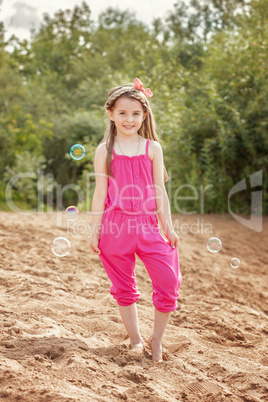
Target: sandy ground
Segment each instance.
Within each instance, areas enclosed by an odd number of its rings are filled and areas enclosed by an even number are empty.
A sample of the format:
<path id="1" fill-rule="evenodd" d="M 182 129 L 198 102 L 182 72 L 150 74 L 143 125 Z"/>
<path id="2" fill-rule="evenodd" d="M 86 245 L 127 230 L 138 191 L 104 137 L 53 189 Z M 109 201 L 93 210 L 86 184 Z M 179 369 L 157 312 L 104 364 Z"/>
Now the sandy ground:
<path id="1" fill-rule="evenodd" d="M 264 218 L 264 227 L 261 233 L 253 232 L 229 217 L 206 215 L 183 216 L 173 215 L 172 219 L 182 225 L 177 230 L 180 237 L 179 254 L 183 280 L 180 290 L 179 307 L 172 315 L 163 339 L 164 361 L 161 365 L 153 364 L 148 346 L 143 356 L 131 356 L 128 350 L 129 340 L 119 314 L 116 302 L 109 293 L 110 284 L 99 258 L 89 253 L 88 248 L 89 215 L 81 214 L 76 223 L 77 231 L 71 230 L 67 233 L 65 216 L 53 214 L 39 214 L 24 216 L 13 213 L 0 212 L 0 329 L 0 400 L 9 401 L 134 401 L 268 401 L 268 350 L 267 346 L 268 324 L 267 320 L 268 308 L 267 257 L 268 231 L 268 217 Z M 138 307 L 141 334 L 146 341 L 151 333 L 153 324 L 152 288 L 150 279 L 140 259 L 137 256 L 136 277 L 141 296 Z M 72 249 L 68 256 L 61 258 L 51 252 L 51 243 L 57 236 L 65 236 L 71 241 Z M 213 236 L 220 238 L 223 246 L 219 253 L 213 254 L 206 249 L 207 239 Z M 240 258 L 240 268 L 234 269 L 229 265 L 232 257 Z"/>

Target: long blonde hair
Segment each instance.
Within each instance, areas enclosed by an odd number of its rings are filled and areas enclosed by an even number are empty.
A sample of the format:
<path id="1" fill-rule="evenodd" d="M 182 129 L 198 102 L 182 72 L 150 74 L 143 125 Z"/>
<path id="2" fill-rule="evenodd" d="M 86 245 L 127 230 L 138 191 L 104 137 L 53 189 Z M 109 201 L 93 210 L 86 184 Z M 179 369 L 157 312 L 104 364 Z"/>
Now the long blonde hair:
<path id="1" fill-rule="evenodd" d="M 123 86 L 119 86 L 111 89 L 108 95 L 108 98 L 105 104 L 106 111 L 110 110 L 112 111 L 116 101 L 121 97 L 125 97 L 134 99 L 139 101 L 143 108 L 144 112 L 148 113 L 143 122 L 138 132 L 139 135 L 144 138 L 156 141 L 160 143 L 159 138 L 156 131 L 156 125 L 155 121 L 148 99 L 141 90 L 136 89 L 133 84 L 128 84 Z M 109 122 L 102 142 L 106 142 L 106 147 L 108 152 L 107 157 L 107 170 L 109 175 L 113 177 L 111 170 L 111 164 L 113 153 L 112 151 L 117 133 L 116 127 L 114 121 L 109 119 Z M 170 177 L 169 176 L 166 170 L 165 165 L 163 165 L 163 174 L 164 182 L 168 181 Z"/>

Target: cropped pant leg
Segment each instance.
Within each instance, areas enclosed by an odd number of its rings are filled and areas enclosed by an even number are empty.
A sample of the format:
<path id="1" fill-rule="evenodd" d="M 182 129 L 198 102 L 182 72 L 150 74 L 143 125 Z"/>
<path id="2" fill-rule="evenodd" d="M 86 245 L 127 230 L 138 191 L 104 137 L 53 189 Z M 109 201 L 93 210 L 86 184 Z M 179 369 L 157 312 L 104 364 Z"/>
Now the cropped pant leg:
<path id="1" fill-rule="evenodd" d="M 128 306 L 138 301 L 140 294 L 137 288 L 135 272 L 135 264 L 136 260 L 135 255 L 135 248 L 136 240 L 132 233 L 128 230 L 127 219 L 123 214 L 112 212 L 108 212 L 104 217 L 102 223 L 101 237 L 98 245 L 101 252 L 99 256 L 106 272 L 112 284 L 110 288 L 110 293 L 120 306 Z"/>
<path id="2" fill-rule="evenodd" d="M 152 297 L 153 304 L 158 311 L 163 312 L 168 312 L 178 309 L 177 299 L 180 297 L 178 291 L 182 281 L 182 276 L 179 267 L 179 257 L 177 248 L 172 248 L 170 242 L 164 239 L 160 233 L 158 223 L 153 226 L 154 230 L 150 231 L 143 230 L 140 234 L 138 243 L 136 253 L 144 264 L 147 271 L 152 281 L 153 292 Z"/>

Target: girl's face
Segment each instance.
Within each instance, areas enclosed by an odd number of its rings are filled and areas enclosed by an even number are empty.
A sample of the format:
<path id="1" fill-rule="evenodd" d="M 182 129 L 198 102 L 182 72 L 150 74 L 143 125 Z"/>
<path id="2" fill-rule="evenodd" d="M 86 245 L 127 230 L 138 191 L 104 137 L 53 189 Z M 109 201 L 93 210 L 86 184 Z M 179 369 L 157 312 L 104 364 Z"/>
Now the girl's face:
<path id="1" fill-rule="evenodd" d="M 117 134 L 122 134 L 120 135 L 126 136 L 135 135 L 140 128 L 145 118 L 148 113 L 144 111 L 142 105 L 139 101 L 132 98 L 120 97 L 115 103 L 112 111 L 108 109 L 109 116 L 111 120 L 115 123 L 117 130 Z"/>

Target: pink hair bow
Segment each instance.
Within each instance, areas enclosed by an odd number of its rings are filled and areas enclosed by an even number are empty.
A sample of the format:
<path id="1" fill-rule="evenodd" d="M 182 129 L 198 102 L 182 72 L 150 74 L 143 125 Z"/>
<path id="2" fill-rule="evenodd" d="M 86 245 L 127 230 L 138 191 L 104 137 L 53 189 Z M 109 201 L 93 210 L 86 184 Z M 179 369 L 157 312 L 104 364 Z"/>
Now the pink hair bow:
<path id="1" fill-rule="evenodd" d="M 149 98 L 153 96 L 153 94 L 149 88 L 145 89 L 143 87 L 143 83 L 137 78 L 135 78 L 135 80 L 134 85 L 136 89 L 140 90 L 144 93 L 147 98 Z"/>

